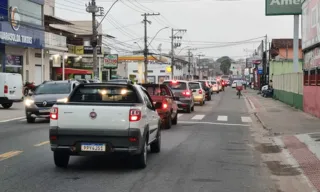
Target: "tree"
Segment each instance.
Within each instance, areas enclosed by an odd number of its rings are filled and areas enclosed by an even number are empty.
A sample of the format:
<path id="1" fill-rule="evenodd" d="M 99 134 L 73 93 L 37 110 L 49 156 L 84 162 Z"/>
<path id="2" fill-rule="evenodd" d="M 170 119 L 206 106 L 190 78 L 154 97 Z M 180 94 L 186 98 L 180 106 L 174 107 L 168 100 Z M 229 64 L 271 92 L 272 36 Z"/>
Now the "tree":
<path id="1" fill-rule="evenodd" d="M 232 60 L 231 58 L 227 56 L 224 56 L 220 58 L 216 61 L 221 63 L 220 67 L 221 71 L 225 74 L 229 74 L 230 68 Z"/>

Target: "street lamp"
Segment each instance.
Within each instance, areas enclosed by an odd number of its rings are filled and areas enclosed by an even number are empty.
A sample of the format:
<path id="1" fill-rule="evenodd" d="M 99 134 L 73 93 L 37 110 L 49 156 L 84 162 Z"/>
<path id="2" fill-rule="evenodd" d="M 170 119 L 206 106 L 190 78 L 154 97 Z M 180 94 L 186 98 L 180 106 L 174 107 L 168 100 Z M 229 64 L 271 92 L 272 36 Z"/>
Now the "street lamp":
<path id="1" fill-rule="evenodd" d="M 158 34 L 163 30 L 168 28 L 170 27 L 165 27 L 163 28 L 162 28 L 159 30 L 158 31 L 152 39 L 148 45 L 149 48 L 150 45 Z"/>

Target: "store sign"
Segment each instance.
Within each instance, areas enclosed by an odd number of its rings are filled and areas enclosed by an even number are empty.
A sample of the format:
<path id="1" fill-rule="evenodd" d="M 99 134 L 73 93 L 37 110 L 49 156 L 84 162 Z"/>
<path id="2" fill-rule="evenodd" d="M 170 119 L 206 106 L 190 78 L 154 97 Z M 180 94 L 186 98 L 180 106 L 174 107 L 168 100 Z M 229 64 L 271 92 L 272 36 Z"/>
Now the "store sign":
<path id="1" fill-rule="evenodd" d="M 301 6 L 304 0 L 265 0 L 266 6 L 266 13 L 264 13 L 268 16 L 283 15 L 297 15 L 301 14 L 302 10 L 301 11 Z"/>
<path id="2" fill-rule="evenodd" d="M 93 47 L 91 46 L 84 46 L 83 50 L 84 48 L 84 54 L 93 54 Z M 101 47 L 102 46 L 97 46 L 97 54 L 102 54 Z"/>
<path id="3" fill-rule="evenodd" d="M 7 5 L 8 9 L 0 9 L 0 43 L 20 46 L 27 47 L 38 48 L 42 48 L 44 41 L 44 34 L 42 26 L 34 27 L 38 24 L 42 25 L 41 15 L 42 13 L 42 6 L 38 4 L 34 3 L 30 1 L 16 0 L 10 0 L 9 3 L 5 0 L 3 5 Z M 22 14 L 21 6 L 25 9 L 29 7 L 31 8 L 34 7 L 34 8 L 29 10 L 36 10 L 39 8 L 39 13 L 35 11 L 36 12 L 34 16 L 30 18 Z M 38 16 L 36 15 L 40 14 L 40 23 L 36 21 L 39 21 L 39 19 L 34 18 Z M 23 23 L 24 25 L 20 24 Z"/>
<path id="4" fill-rule="evenodd" d="M 93 54 L 93 47 L 89 46 L 80 46 L 72 45 L 68 45 L 68 52 L 74 54 L 80 55 L 84 55 L 88 54 L 89 55 Z M 97 46 L 97 53 L 98 55 L 102 54 L 101 47 L 102 46 Z"/>
<path id="5" fill-rule="evenodd" d="M 318 67 L 320 67 L 320 48 L 316 48 L 312 50 L 305 53 L 304 56 L 304 63 L 303 68 L 306 69 L 310 69 Z"/>
<path id="6" fill-rule="evenodd" d="M 305 49 L 319 43 L 320 41 L 320 10 L 320 0 L 307 0 L 303 3 L 302 8 L 302 49 Z"/>
<path id="7" fill-rule="evenodd" d="M 118 55 L 116 54 L 108 54 L 104 56 L 104 60 L 103 65 L 104 68 L 113 69 L 114 69 L 118 67 Z"/>

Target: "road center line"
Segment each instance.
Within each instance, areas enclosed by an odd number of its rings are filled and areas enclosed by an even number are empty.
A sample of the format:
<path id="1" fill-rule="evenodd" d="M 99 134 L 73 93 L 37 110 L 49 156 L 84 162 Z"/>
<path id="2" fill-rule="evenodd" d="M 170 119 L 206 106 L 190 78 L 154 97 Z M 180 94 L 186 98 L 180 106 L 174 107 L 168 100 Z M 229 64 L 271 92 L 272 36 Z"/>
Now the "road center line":
<path id="1" fill-rule="evenodd" d="M 25 117 L 16 117 L 18 118 L 14 118 L 5 120 L 0 120 L 0 123 L 10 122 L 11 121 L 18 120 L 25 119 Z"/>
<path id="2" fill-rule="evenodd" d="M 251 125 L 247 124 L 236 124 L 226 123 L 210 122 L 204 122 L 188 121 L 178 121 L 178 124 L 203 124 L 214 125 L 218 125 L 233 126 L 237 126 L 248 127 Z"/>
<path id="3" fill-rule="evenodd" d="M 9 158 L 16 156 L 23 152 L 24 151 L 11 151 L 6 153 L 0 154 L 0 161 L 2 161 Z"/>
<path id="4" fill-rule="evenodd" d="M 46 141 L 33 145 L 36 147 L 37 147 L 48 144 L 49 142 L 50 141 Z"/>
<path id="5" fill-rule="evenodd" d="M 196 115 L 191 119 L 195 120 L 199 120 L 203 119 L 205 115 Z"/>

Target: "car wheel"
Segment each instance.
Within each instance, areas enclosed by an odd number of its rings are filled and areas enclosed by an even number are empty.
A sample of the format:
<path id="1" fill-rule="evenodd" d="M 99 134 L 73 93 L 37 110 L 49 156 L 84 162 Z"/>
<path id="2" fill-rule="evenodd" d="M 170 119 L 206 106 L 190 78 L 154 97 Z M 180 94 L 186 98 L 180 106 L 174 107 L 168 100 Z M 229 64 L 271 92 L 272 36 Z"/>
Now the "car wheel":
<path id="1" fill-rule="evenodd" d="M 152 144 L 151 142 L 150 149 L 153 154 L 154 153 L 159 153 L 161 150 L 161 132 L 159 127 L 158 132 L 157 138 Z"/>
<path id="2" fill-rule="evenodd" d="M 174 118 L 173 120 L 172 118 L 172 124 L 175 125 L 177 124 L 178 118 L 178 114 L 176 114 Z"/>
<path id="3" fill-rule="evenodd" d="M 147 141 L 145 141 L 142 147 L 141 153 L 138 155 L 134 156 L 134 161 L 136 168 L 143 169 L 147 166 Z"/>
<path id="4" fill-rule="evenodd" d="M 187 113 L 191 113 L 191 106 L 188 106 L 188 108 L 186 110 Z"/>
<path id="5" fill-rule="evenodd" d="M 61 152 L 59 152 L 55 151 L 54 154 L 54 162 L 56 166 L 62 168 L 66 168 L 68 165 L 70 157 L 71 156 L 65 153 Z"/>
<path id="6" fill-rule="evenodd" d="M 2 104 L 2 107 L 5 109 L 10 109 L 8 108 L 12 107 L 13 103 L 4 103 L 6 104 Z"/>
<path id="7" fill-rule="evenodd" d="M 219 91 L 217 91 L 217 94 L 219 94 Z"/>
<path id="8" fill-rule="evenodd" d="M 35 123 L 36 118 L 32 117 L 27 117 L 26 120 L 27 118 L 27 123 Z"/>
<path id="9" fill-rule="evenodd" d="M 191 111 L 194 111 L 194 104 L 191 108 Z"/>
<path id="10" fill-rule="evenodd" d="M 167 118 L 166 121 L 166 127 L 164 128 L 169 129 L 172 127 L 172 122 L 171 113 L 170 113 Z"/>

